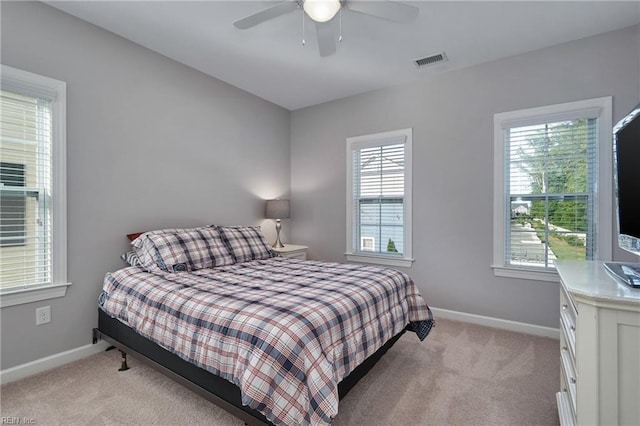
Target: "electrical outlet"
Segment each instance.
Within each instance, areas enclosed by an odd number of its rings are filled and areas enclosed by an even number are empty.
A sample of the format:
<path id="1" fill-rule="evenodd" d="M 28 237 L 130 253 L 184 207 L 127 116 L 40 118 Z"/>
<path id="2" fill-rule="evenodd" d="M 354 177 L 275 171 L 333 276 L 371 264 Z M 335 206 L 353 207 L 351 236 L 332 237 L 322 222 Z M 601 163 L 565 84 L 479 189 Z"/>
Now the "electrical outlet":
<path id="1" fill-rule="evenodd" d="M 37 308 L 36 311 L 36 325 L 40 325 L 48 323 L 52 322 L 51 321 L 51 311 L 50 306 L 44 306 L 46 307 Z"/>

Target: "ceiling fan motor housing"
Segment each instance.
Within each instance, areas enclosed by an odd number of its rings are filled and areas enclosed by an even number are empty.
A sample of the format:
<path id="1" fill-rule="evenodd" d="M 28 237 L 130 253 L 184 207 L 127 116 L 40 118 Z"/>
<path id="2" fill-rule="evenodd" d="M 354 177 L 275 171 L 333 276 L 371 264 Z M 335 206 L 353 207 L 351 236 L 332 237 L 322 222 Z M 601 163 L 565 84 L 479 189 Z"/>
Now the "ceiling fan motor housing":
<path id="1" fill-rule="evenodd" d="M 341 8 L 341 4 L 340 0 L 303 0 L 303 8 L 306 14 L 313 20 L 317 22 L 327 22 L 333 18 Z"/>

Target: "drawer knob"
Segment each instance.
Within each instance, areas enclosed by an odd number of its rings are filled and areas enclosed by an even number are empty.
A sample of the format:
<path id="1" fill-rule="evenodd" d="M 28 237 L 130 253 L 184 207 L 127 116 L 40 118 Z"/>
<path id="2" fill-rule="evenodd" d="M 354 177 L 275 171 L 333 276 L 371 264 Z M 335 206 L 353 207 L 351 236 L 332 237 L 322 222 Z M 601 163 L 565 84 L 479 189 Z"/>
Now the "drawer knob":
<path id="1" fill-rule="evenodd" d="M 562 350 L 567 351 L 568 351 L 568 347 L 566 345 L 562 347 Z"/>
<path id="2" fill-rule="evenodd" d="M 576 327 L 572 325 L 570 326 L 570 330 L 574 332 L 576 331 Z"/>
<path id="3" fill-rule="evenodd" d="M 568 305 L 567 304 L 563 304 L 562 307 L 563 311 L 564 310 L 568 309 Z"/>
<path id="4" fill-rule="evenodd" d="M 572 377 L 570 379 L 570 383 L 572 384 L 576 384 L 576 379 Z"/>

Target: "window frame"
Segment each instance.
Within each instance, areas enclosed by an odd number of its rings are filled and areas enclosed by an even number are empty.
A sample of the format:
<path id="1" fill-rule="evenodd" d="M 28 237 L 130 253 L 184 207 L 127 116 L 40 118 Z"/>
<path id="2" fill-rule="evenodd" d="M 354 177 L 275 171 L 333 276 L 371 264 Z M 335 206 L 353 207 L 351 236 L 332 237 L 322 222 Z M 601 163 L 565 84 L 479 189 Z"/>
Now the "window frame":
<path id="1" fill-rule="evenodd" d="M 349 261 L 378 264 L 386 266 L 411 267 L 414 260 L 412 256 L 412 128 L 391 131 L 346 138 L 347 161 L 346 214 L 346 248 L 345 257 Z M 352 204 L 353 200 L 353 151 L 364 148 L 387 145 L 395 145 L 404 143 L 404 163 L 403 226 L 403 237 L 404 243 L 402 256 L 377 253 L 366 253 L 356 250 L 353 246 L 354 239 L 353 216 L 355 212 Z"/>
<path id="2" fill-rule="evenodd" d="M 0 289 L 0 308 L 65 296 L 67 288 L 71 283 L 67 281 L 67 211 L 66 160 L 66 83 L 61 81 L 1 64 L 1 89 L 30 96 L 47 98 L 51 100 L 52 129 L 51 152 L 52 167 L 51 174 L 52 183 L 51 206 L 52 215 L 51 228 L 52 241 L 51 252 L 51 282 L 43 285 L 26 285 Z"/>
<path id="3" fill-rule="evenodd" d="M 507 222 L 506 212 L 509 201 L 505 180 L 505 130 L 511 128 L 574 119 L 597 118 L 597 147 L 596 164 L 597 176 L 595 180 L 594 201 L 594 214 L 597 219 L 596 234 L 596 249 L 593 259 L 610 260 L 612 255 L 612 211 L 611 207 L 612 191 L 612 98 L 608 97 L 597 98 L 494 114 L 494 189 L 493 262 L 491 266 L 496 276 L 544 281 L 559 282 L 558 273 L 553 270 L 539 270 L 534 267 L 508 265 L 505 261 L 505 241 Z"/>

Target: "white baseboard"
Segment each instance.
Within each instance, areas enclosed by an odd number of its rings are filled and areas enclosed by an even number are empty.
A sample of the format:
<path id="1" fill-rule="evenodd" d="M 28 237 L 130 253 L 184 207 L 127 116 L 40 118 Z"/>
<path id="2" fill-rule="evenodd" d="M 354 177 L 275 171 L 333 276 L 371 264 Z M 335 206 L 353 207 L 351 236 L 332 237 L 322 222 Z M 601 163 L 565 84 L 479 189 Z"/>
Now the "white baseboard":
<path id="1" fill-rule="evenodd" d="M 56 354 L 17 366 L 0 371 L 0 384 L 5 384 L 11 382 L 72 362 L 103 351 L 110 345 L 104 341 L 100 341 L 95 344 L 90 344 Z"/>
<path id="2" fill-rule="evenodd" d="M 447 319 L 470 323 L 517 332 L 556 339 L 560 340 L 560 330 L 555 328 L 546 327 L 525 323 L 478 315 L 437 308 L 431 308 L 437 323 L 437 318 Z"/>

